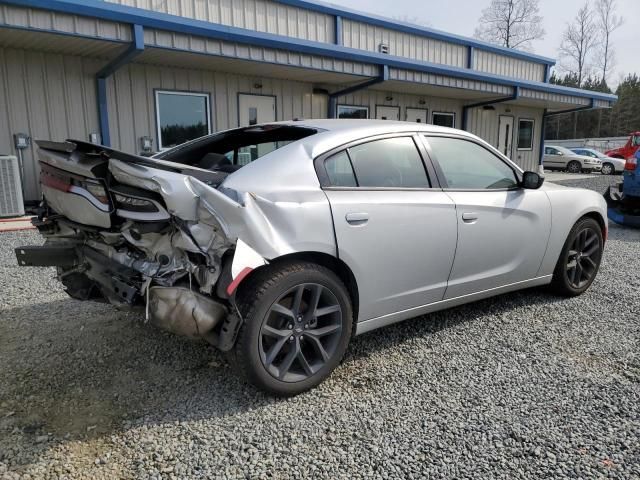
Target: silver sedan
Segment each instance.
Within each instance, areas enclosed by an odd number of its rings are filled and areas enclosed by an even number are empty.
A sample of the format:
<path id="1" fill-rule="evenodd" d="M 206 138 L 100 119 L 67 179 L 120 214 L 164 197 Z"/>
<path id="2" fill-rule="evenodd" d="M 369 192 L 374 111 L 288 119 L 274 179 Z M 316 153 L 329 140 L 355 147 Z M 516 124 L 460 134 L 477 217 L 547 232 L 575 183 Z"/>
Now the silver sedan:
<path id="1" fill-rule="evenodd" d="M 280 395 L 293 395 L 318 385 L 339 363 L 352 336 L 421 315 L 519 289 L 549 284 L 558 295 L 577 296 L 590 287 L 598 271 L 607 231 L 605 199 L 594 192 L 546 184 L 536 172 L 525 172 L 481 139 L 462 131 L 412 123 L 353 120 L 315 120 L 275 123 L 231 130 L 200 138 L 148 159 L 83 142 L 39 142 L 44 204 L 36 225 L 46 240 L 44 246 L 27 246 L 16 249 L 19 265 L 54 265 L 69 296 L 83 300 L 105 300 L 120 306 L 139 307 L 153 324 L 179 334 L 200 338 L 233 355 L 233 363 L 255 386 Z"/>

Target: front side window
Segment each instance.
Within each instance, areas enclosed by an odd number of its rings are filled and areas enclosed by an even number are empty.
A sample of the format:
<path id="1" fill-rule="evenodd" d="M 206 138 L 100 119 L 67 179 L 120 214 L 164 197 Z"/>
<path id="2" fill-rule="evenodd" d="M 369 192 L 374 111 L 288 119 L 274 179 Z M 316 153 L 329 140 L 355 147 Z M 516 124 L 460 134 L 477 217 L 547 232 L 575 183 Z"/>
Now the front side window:
<path id="1" fill-rule="evenodd" d="M 508 189 L 518 187 L 518 182 L 514 170 L 501 159 L 487 149 L 473 142 L 461 139 L 441 137 L 427 137 L 428 142 L 450 189 Z"/>
<path id="2" fill-rule="evenodd" d="M 156 105 L 158 140 L 159 149 L 164 150 L 208 134 L 211 130 L 209 108 L 209 94 L 171 91 L 156 91 Z"/>
<path id="3" fill-rule="evenodd" d="M 533 150 L 534 126 L 534 120 L 528 119 L 519 119 L 518 139 L 517 150 Z"/>
<path id="4" fill-rule="evenodd" d="M 408 137 L 398 137 L 372 141 L 349 148 L 348 152 L 355 174 L 358 187 L 417 188 L 429 188 L 429 183 L 422 159 L 412 138 Z"/>
<path id="5" fill-rule="evenodd" d="M 361 106 L 338 105 L 338 118 L 343 119 L 367 119 L 369 116 L 369 108 Z"/>
<path id="6" fill-rule="evenodd" d="M 432 119 L 432 124 L 434 125 L 452 128 L 456 127 L 455 126 L 455 113 L 433 112 Z"/>

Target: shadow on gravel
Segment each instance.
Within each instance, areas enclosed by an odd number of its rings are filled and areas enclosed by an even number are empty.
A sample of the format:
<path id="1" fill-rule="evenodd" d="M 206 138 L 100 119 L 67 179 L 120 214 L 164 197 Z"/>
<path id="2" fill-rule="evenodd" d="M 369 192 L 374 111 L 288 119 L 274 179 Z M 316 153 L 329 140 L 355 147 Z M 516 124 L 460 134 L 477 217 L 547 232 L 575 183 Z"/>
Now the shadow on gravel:
<path id="1" fill-rule="evenodd" d="M 20 442 L 53 442 L 102 436 L 138 426 L 232 415 L 283 401 L 262 394 L 240 380 L 228 365 L 223 355 L 207 344 L 189 341 L 159 331 L 143 323 L 139 314 L 119 312 L 106 305 L 62 300 L 3 311 L 0 315 L 0 437 L 11 434 Z M 527 305 L 562 301 L 537 290 L 510 294 L 418 318 L 354 339 L 345 360 L 349 362 L 401 343 L 411 338 L 430 335 L 465 322 L 479 319 L 488 311 L 497 314 Z"/>

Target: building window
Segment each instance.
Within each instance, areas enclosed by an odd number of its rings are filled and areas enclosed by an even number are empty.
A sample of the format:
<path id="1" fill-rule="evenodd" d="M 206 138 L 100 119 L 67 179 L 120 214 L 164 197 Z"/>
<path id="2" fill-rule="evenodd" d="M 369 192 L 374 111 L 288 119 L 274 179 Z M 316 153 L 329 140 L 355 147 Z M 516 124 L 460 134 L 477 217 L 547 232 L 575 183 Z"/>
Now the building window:
<path id="1" fill-rule="evenodd" d="M 455 113 L 441 112 L 433 112 L 432 119 L 432 124 L 434 125 L 446 127 L 455 128 Z"/>
<path id="2" fill-rule="evenodd" d="M 534 126 L 534 120 L 530 119 L 519 119 L 518 134 L 518 139 L 517 150 L 533 150 Z"/>
<path id="3" fill-rule="evenodd" d="M 157 91 L 156 92 L 156 106 L 158 141 L 159 150 L 167 149 L 191 140 L 211 133 L 209 99 L 209 94 L 175 91 Z"/>
<path id="4" fill-rule="evenodd" d="M 365 119 L 369 118 L 369 108 L 361 106 L 338 105 L 338 118 L 343 119 Z"/>

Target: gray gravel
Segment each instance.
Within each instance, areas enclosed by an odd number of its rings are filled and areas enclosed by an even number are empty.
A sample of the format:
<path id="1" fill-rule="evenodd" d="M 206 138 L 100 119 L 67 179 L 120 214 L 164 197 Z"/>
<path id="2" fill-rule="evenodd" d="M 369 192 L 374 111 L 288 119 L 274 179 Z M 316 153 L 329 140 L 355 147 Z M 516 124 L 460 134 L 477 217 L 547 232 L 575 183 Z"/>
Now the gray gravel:
<path id="1" fill-rule="evenodd" d="M 313 391 L 288 400 L 271 399 L 241 382 L 214 348 L 165 334 L 145 325 L 138 313 L 119 312 L 106 305 L 76 302 L 66 297 L 47 269 L 20 269 L 14 266 L 12 246 L 39 241 L 33 232 L 0 234 L 0 478 L 350 478 L 640 478 L 640 232 L 612 226 L 601 272 L 589 293 L 567 301 L 534 289 L 419 318 L 355 339 L 345 361 L 329 380 Z M 596 177 L 579 182 L 600 191 L 614 178 Z"/>

